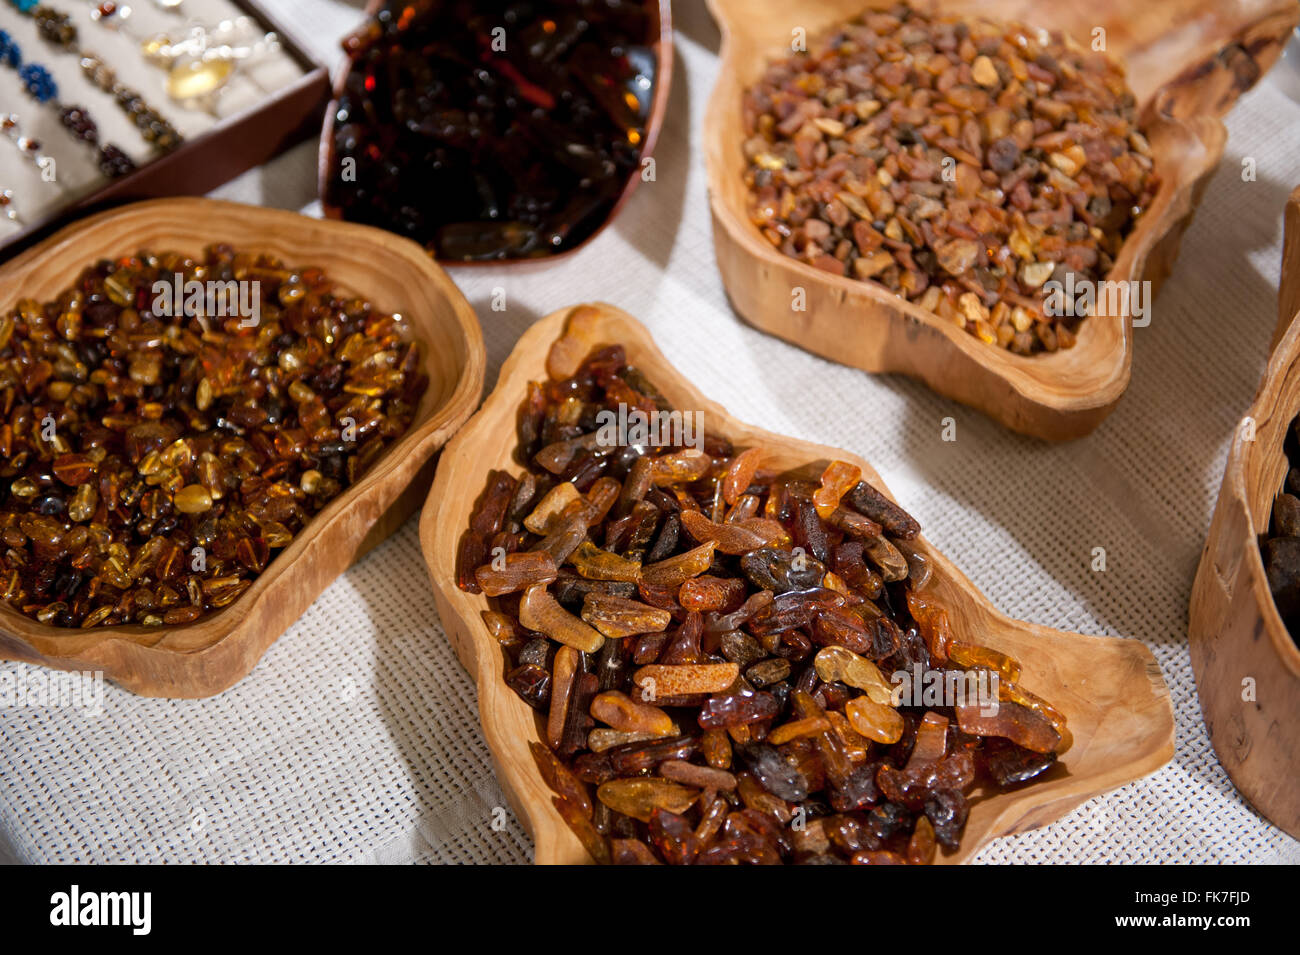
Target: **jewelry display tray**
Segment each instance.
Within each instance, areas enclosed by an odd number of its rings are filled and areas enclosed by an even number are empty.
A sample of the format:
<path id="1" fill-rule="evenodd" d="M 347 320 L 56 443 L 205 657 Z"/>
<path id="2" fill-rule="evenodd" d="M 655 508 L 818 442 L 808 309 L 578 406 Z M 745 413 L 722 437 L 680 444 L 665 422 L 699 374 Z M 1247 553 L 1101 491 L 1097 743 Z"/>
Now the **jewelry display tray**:
<path id="1" fill-rule="evenodd" d="M 122 178 L 105 181 L 103 186 L 66 204 L 50 216 L 25 223 L 23 228 L 0 236 L 0 263 L 7 260 L 75 219 L 125 202 L 171 196 L 205 194 L 249 169 L 262 164 L 301 141 L 319 136 L 324 109 L 331 93 L 327 68 L 308 54 L 306 46 L 295 37 L 294 31 L 272 17 L 257 0 L 228 0 L 234 6 L 255 20 L 264 30 L 276 32 L 282 51 L 301 68 L 301 76 L 267 95 L 256 104 L 217 121 L 204 132 L 187 139 L 171 153 L 155 158 Z M 85 46 L 93 46 L 88 36 Z"/>

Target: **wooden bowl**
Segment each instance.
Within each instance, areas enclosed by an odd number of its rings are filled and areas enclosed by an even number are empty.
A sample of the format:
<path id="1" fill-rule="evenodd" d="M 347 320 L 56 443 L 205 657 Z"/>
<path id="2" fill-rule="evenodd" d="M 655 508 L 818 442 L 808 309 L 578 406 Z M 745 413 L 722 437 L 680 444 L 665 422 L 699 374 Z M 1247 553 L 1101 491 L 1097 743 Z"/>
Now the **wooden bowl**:
<path id="1" fill-rule="evenodd" d="M 1293 836 L 1300 838 L 1300 792 L 1295 785 L 1300 768 L 1300 650 L 1279 614 L 1269 588 L 1258 539 L 1268 529 L 1273 502 L 1281 490 L 1289 468 L 1282 445 L 1292 422 L 1300 412 L 1300 324 L 1293 321 L 1300 303 L 1300 265 L 1294 256 L 1300 239 L 1300 189 L 1295 190 L 1288 201 L 1280 307 L 1289 310 L 1253 404 L 1234 434 L 1216 507 L 1194 583 L 1189 610 L 1189 646 L 1202 710 L 1217 757 L 1240 792 L 1262 815 Z"/>
<path id="2" fill-rule="evenodd" d="M 919 537 L 916 545 L 934 561 L 933 593 L 949 611 L 957 632 L 979 634 L 979 642 L 1016 656 L 1024 664 L 1025 686 L 1066 713 L 1075 744 L 1062 756 L 1060 773 L 1020 790 L 974 801 L 960 850 L 946 857 L 947 862 L 966 861 L 990 839 L 1047 824 L 1089 798 L 1156 770 L 1173 754 L 1173 716 L 1168 694 L 1153 656 L 1139 641 L 1072 634 L 1010 619 L 996 610 L 950 562 Z M 430 572 L 440 619 L 463 664 L 477 680 L 480 717 L 503 790 L 535 841 L 537 863 L 577 863 L 591 860 L 551 804 L 552 794 L 537 772 L 527 744 L 540 738 L 534 712 L 505 685 L 502 652 L 480 619 L 487 600 L 456 588 L 454 566 L 457 544 L 490 469 L 520 470 L 513 458 L 516 416 L 529 381 L 546 380 L 545 359 L 551 344 L 562 335 L 569 310 L 559 311 L 536 323 L 526 332 L 502 368 L 498 384 L 481 409 L 448 445 L 420 521 L 420 541 Z M 730 438 L 737 446 L 761 445 L 770 453 L 763 466 L 781 469 L 813 465 L 818 473 L 831 458 L 858 464 L 867 480 L 883 491 L 886 486 L 866 461 L 848 452 L 775 434 L 738 421 L 682 377 L 655 346 L 647 330 L 630 315 L 600 303 L 599 340 L 624 345 L 630 362 L 639 367 L 676 408 L 702 414 L 703 426 Z"/>
<path id="3" fill-rule="evenodd" d="M 332 580 L 394 530 L 418 507 L 432 474 L 434 454 L 470 415 L 481 393 L 485 370 L 484 346 L 475 314 L 457 288 L 415 243 L 373 228 L 308 218 L 298 214 L 207 199 L 182 198 L 141 202 L 88 218 L 65 229 L 0 268 L 0 310 L 9 311 L 19 298 L 52 299 L 95 261 L 151 249 L 197 254 L 213 241 L 273 254 L 294 266 L 321 266 L 338 286 L 367 298 L 379 309 L 404 314 L 423 346 L 423 368 L 430 381 L 409 430 L 373 464 L 362 479 L 328 504 L 233 604 L 187 625 L 165 627 L 119 626 L 80 630 L 46 626 L 0 603 L 0 659 L 20 660 L 66 670 L 99 670 L 116 683 L 145 696 L 202 697 L 221 692 L 247 675 L 275 639 L 302 614 Z"/>
<path id="4" fill-rule="evenodd" d="M 821 0 L 795 5 L 782 0 L 709 0 L 724 33 L 721 70 L 709 104 L 704 134 L 716 253 L 724 283 L 736 311 L 754 326 L 832 360 L 873 372 L 899 372 L 920 379 L 937 392 L 977 408 L 1015 431 L 1051 440 L 1072 439 L 1091 432 L 1119 401 L 1129 381 L 1132 343 L 1131 316 L 1084 320 L 1074 348 L 1026 357 L 986 343 L 874 283 L 831 275 L 783 254 L 766 241 L 749 219 L 749 194 L 743 179 L 741 93 L 760 76 L 770 58 L 789 53 L 793 28 L 803 27 L 809 37 L 885 0 Z M 1151 281 L 1153 291 L 1170 271 L 1184 229 L 1222 153 L 1227 132 L 1218 118 L 1272 64 L 1300 16 L 1293 0 L 1175 0 L 1138 6 L 1113 0 L 1077 4 L 1028 0 L 939 0 L 938 9 L 1059 29 L 1087 42 L 1096 26 L 1105 28 L 1109 53 L 1123 62 L 1139 103 L 1162 183 L 1153 203 L 1125 244 L 1108 279 Z M 794 287 L 806 290 L 806 311 L 790 308 Z"/>
<path id="5" fill-rule="evenodd" d="M 652 155 L 666 113 L 673 69 L 673 37 L 671 21 L 671 0 L 644 0 L 654 17 L 647 43 L 653 51 L 656 61 L 655 91 L 646 125 L 645 141 L 639 157 L 643 160 Z M 341 208 L 325 201 L 335 157 L 333 130 L 334 117 L 352 64 L 350 58 L 345 58 L 338 66 L 333 81 L 333 96 L 326 108 L 320 142 L 318 164 L 318 192 L 321 198 L 323 214 L 329 219 L 343 219 Z M 541 265 L 570 255 L 585 247 L 615 219 L 635 190 L 641 179 L 640 165 L 630 176 L 618 198 L 603 222 L 583 241 L 562 252 L 536 257 L 493 260 L 476 260 L 444 259 L 438 260 L 448 266 L 462 266 Z M 385 5 L 385 0 L 369 0 L 366 9 L 367 18 L 371 17 Z M 364 24 L 354 35 L 365 29 Z"/>

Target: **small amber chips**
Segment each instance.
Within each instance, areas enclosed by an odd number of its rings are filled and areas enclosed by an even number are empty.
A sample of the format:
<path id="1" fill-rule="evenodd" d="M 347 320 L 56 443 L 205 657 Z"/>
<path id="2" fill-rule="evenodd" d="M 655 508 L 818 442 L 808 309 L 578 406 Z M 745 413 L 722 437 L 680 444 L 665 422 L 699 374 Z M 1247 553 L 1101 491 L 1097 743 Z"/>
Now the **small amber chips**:
<path id="1" fill-rule="evenodd" d="M 485 622 L 506 653 L 506 681 L 537 713 L 541 739 L 531 749 L 558 811 L 595 859 L 614 863 L 925 863 L 959 844 L 973 788 L 1001 789 L 1023 783 L 1050 768 L 1070 739 L 1062 714 L 1018 685 L 1021 665 L 956 628 L 930 594 L 933 566 L 915 542 L 920 526 L 846 462 L 831 462 L 815 481 L 765 470 L 762 447 L 737 449 L 714 434 L 703 435 L 702 447 L 622 445 L 596 440 L 597 415 L 621 405 L 664 411 L 669 405 L 626 359 L 622 346 L 591 347 L 571 331 L 551 349 L 547 382 L 531 385 L 519 418 L 520 456 L 530 465 L 519 478 L 493 471 L 460 542 L 456 570 L 459 587 L 489 597 Z M 900 691 L 899 672 L 944 680 L 982 676 L 992 698 L 912 697 Z"/>
<path id="2" fill-rule="evenodd" d="M 216 245 L 197 260 L 173 253 L 147 253 L 93 265 L 51 303 L 24 299 L 0 318 L 0 598 L 23 613 L 57 627 L 183 624 L 233 602 L 324 505 L 355 481 L 408 426 L 426 385 L 418 348 L 401 316 L 379 313 L 361 299 L 340 296 L 319 268 L 293 269 L 270 257 Z"/>

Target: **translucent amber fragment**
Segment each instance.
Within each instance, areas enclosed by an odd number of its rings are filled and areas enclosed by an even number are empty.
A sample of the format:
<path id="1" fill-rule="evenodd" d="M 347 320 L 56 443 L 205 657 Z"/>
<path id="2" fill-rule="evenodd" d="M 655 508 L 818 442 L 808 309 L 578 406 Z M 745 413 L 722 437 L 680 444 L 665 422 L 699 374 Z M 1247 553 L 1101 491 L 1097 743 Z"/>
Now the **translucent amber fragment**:
<path id="1" fill-rule="evenodd" d="M 1021 666 L 1014 658 L 986 647 L 954 641 L 948 647 L 950 661 L 966 668 L 983 667 L 996 671 L 1001 679 L 1015 684 L 1020 678 Z"/>
<path id="2" fill-rule="evenodd" d="M 884 537 L 877 537 L 863 540 L 864 556 L 878 568 L 883 579 L 890 582 L 906 579 L 909 575 L 910 570 L 906 559 L 899 550 Z M 913 592 L 908 592 L 910 597 Z"/>
<path id="3" fill-rule="evenodd" d="M 552 531 L 554 523 L 567 506 L 583 497 L 570 481 L 562 481 L 550 490 L 524 520 L 524 526 L 534 533 L 544 536 Z"/>
<path id="4" fill-rule="evenodd" d="M 848 491 L 856 485 L 861 476 L 861 468 L 843 461 L 831 461 L 821 476 L 820 486 L 813 496 L 813 502 L 819 516 L 824 520 L 828 519 L 837 509 L 841 500 Z"/>
<path id="5" fill-rule="evenodd" d="M 958 724 L 962 732 L 975 736 L 994 736 L 1003 737 L 1033 752 L 1046 754 L 1055 751 L 1061 742 L 1061 736 L 1046 717 L 1031 709 L 1014 702 L 1003 701 L 998 704 L 996 715 L 986 715 L 977 704 L 956 707 Z"/>
<path id="6" fill-rule="evenodd" d="M 546 727 L 547 741 L 552 749 L 557 749 L 562 744 L 575 677 L 581 663 L 580 652 L 569 646 L 562 646 L 557 649 L 552 667 L 552 680 L 549 712 Z"/>
<path id="7" fill-rule="evenodd" d="M 666 629 L 672 620 L 671 613 L 634 600 L 593 592 L 585 594 L 581 615 L 584 620 L 607 637 L 613 639 L 634 635 L 660 632 Z"/>
<path id="8" fill-rule="evenodd" d="M 723 692 L 734 684 L 739 674 L 739 666 L 731 662 L 715 664 L 651 665 L 640 667 L 632 676 L 632 680 L 646 698 L 685 696 L 695 694 L 709 694 Z"/>
<path id="9" fill-rule="evenodd" d="M 680 516 L 682 527 L 696 540 L 702 542 L 714 542 L 717 550 L 727 554 L 742 555 L 765 546 L 767 542 L 765 538 L 738 525 L 714 523 L 697 512 L 685 511 Z"/>
<path id="10" fill-rule="evenodd" d="M 686 610 L 728 612 L 738 608 L 743 602 L 746 596 L 746 589 L 744 581 L 736 578 L 723 578 L 704 575 L 684 581 L 678 591 L 678 601 Z"/>
<path id="11" fill-rule="evenodd" d="M 864 695 L 848 702 L 845 706 L 845 712 L 851 726 L 856 732 L 869 739 L 882 744 L 894 744 L 901 738 L 904 728 L 904 719 L 893 707 L 875 702 L 868 696 Z"/>
<path id="12" fill-rule="evenodd" d="M 907 605 L 926 643 L 933 660 L 940 662 L 948 660 L 949 647 L 953 641 L 951 626 L 947 613 L 929 598 L 910 589 L 907 594 Z"/>
<path id="13" fill-rule="evenodd" d="M 918 728 L 915 742 L 906 767 L 910 771 L 938 762 L 947 753 L 947 732 L 949 724 L 947 717 L 934 712 L 926 712 Z"/>
<path id="14" fill-rule="evenodd" d="M 567 800 L 555 796 L 552 800 L 558 812 L 597 864 L 610 864 L 611 858 L 607 841 L 596 829 L 588 814 L 584 814 L 581 809 Z"/>
<path id="15" fill-rule="evenodd" d="M 589 579 L 634 582 L 638 581 L 642 575 L 642 568 L 639 561 L 629 560 L 597 547 L 589 541 L 583 541 L 568 558 L 575 570 L 582 576 Z"/>
<path id="16" fill-rule="evenodd" d="M 711 540 L 683 553 L 646 566 L 642 570 L 642 580 L 653 587 L 678 588 L 688 579 L 706 572 L 712 566 L 715 545 Z"/>
<path id="17" fill-rule="evenodd" d="M 640 840 L 633 838 L 614 838 L 610 840 L 611 860 L 613 865 L 660 865 L 664 864 L 654 854 L 650 847 Z"/>
<path id="18" fill-rule="evenodd" d="M 652 484 L 659 486 L 665 485 L 690 483 L 704 477 L 712 463 L 712 459 L 705 452 L 692 448 L 687 448 L 653 458 L 650 475 Z"/>
<path id="19" fill-rule="evenodd" d="M 797 738 L 813 736 L 830 728 L 831 724 L 829 720 L 823 717 L 811 717 L 803 719 L 797 719 L 774 728 L 768 735 L 768 742 L 774 745 L 780 745 Z"/>
<path id="20" fill-rule="evenodd" d="M 587 653 L 593 653 L 599 650 L 605 639 L 599 632 L 565 610 L 547 590 L 545 584 L 535 584 L 526 590 L 519 606 L 519 618 L 524 627 L 547 635 L 557 641 Z"/>
<path id="21" fill-rule="evenodd" d="M 588 748 L 594 752 L 601 753 L 616 747 L 678 735 L 679 729 L 675 723 L 671 726 L 671 732 L 667 734 L 644 732 L 634 732 L 605 728 L 596 728 L 591 730 L 587 739 Z"/>
<path id="22" fill-rule="evenodd" d="M 863 691 L 872 702 L 887 706 L 894 706 L 893 688 L 874 663 L 841 646 L 827 646 L 818 652 L 814 660 L 817 676 L 827 682 L 842 682 Z"/>
<path id="23" fill-rule="evenodd" d="M 732 754 L 731 743 L 724 729 L 707 729 L 702 736 L 701 748 L 707 762 L 711 767 L 719 769 L 729 769 L 732 761 Z"/>
<path id="24" fill-rule="evenodd" d="M 632 779 L 614 779 L 600 785 L 597 790 L 597 798 L 611 810 L 647 823 L 656 808 L 679 814 L 685 812 L 695 801 L 698 796 L 698 791 L 667 780 L 652 778 L 636 778 Z"/>
<path id="25" fill-rule="evenodd" d="M 557 796 L 570 803 L 583 814 L 589 817 L 592 811 L 592 804 L 586 787 L 552 751 L 535 740 L 528 745 L 542 778 Z"/>
<path id="26" fill-rule="evenodd" d="M 475 570 L 475 579 L 484 593 L 489 596 L 497 596 L 522 590 L 532 585 L 549 583 L 557 578 L 557 568 L 549 552 L 543 551 L 530 551 L 506 554 Z"/>
<path id="27" fill-rule="evenodd" d="M 752 447 L 733 457 L 722 477 L 721 481 L 723 498 L 728 505 L 735 505 L 752 483 L 763 454 L 762 448 Z"/>
<path id="28" fill-rule="evenodd" d="M 702 789 L 729 791 L 736 787 L 736 778 L 732 773 L 706 766 L 701 766 L 682 760 L 665 760 L 659 764 L 658 771 L 661 776 L 676 782 Z"/>
<path id="29" fill-rule="evenodd" d="M 671 718 L 664 710 L 651 704 L 638 702 L 621 691 L 613 690 L 598 694 L 592 701 L 590 709 L 591 716 L 615 729 L 629 732 L 650 733 L 659 736 L 668 736 L 673 733 L 675 726 Z"/>

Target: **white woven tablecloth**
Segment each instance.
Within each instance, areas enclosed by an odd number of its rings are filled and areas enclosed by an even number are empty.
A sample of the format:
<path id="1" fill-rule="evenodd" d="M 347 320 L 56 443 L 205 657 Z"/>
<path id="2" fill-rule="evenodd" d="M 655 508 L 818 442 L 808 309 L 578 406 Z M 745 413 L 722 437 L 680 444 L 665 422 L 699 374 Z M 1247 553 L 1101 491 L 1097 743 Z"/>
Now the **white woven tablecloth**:
<path id="1" fill-rule="evenodd" d="M 1132 386 L 1115 413 L 1089 438 L 1060 447 L 1021 438 L 909 381 L 841 368 L 753 331 L 730 311 L 715 267 L 699 133 L 716 70 L 717 31 L 700 3 L 677 3 L 677 62 L 668 116 L 657 151 L 657 181 L 643 185 L 615 224 L 582 252 L 542 270 L 452 270 L 485 326 L 490 383 L 519 334 L 539 316 L 579 300 L 606 300 L 642 318 L 675 365 L 739 417 L 821 443 L 851 449 L 870 460 L 938 546 L 1006 613 L 1052 627 L 1140 639 L 1153 649 L 1169 685 L 1178 724 L 1173 763 L 1150 777 L 1089 802 L 1053 825 L 990 845 L 978 857 L 984 862 L 1300 862 L 1300 846 L 1245 806 L 1214 757 L 1200 713 L 1186 646 L 1187 603 L 1234 425 L 1249 405 L 1263 368 L 1274 322 L 1284 200 L 1300 177 L 1300 107 L 1266 80 L 1231 113 L 1229 146 L 1146 329 L 1137 330 Z M 219 697 L 201 701 L 145 700 L 108 686 L 101 715 L 65 708 L 0 707 L 0 861 L 329 861 L 524 862 L 532 858 L 529 839 L 512 815 L 498 832 L 492 810 L 504 804 L 477 721 L 474 689 L 439 627 L 412 521 L 326 591 L 242 683 Z M 315 207 L 315 145 L 306 144 L 219 190 L 224 198 L 309 211 Z M 360 20 L 359 7 L 334 0 L 266 0 L 334 64 L 337 39 Z M 1242 157 L 1256 159 L 1257 181 L 1241 181 Z M 942 418 L 956 418 L 957 441 L 941 441 Z M 1106 548 L 1106 572 L 1091 570 L 1093 547 Z M 0 663 L 0 672 L 24 680 L 33 668 Z M 489 308 L 495 287 L 506 290 L 507 311 Z"/>

